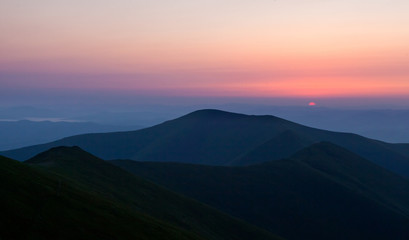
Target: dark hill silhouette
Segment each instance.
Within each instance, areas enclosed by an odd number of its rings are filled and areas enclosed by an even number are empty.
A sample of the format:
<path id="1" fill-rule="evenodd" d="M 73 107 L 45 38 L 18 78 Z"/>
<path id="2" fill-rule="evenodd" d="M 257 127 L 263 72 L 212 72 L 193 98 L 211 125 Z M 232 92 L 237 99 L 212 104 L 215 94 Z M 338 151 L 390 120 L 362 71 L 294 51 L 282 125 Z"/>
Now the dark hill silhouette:
<path id="1" fill-rule="evenodd" d="M 146 161 L 157 161 L 191 163 L 211 165 L 248 165 L 269 160 L 276 160 L 284 157 L 288 157 L 303 147 L 322 141 L 330 141 L 351 151 L 377 164 L 409 178 L 409 145 L 391 144 L 366 138 L 351 133 L 340 133 L 316 129 L 297 124 L 283 119 L 271 116 L 254 116 L 225 112 L 217 110 L 200 110 L 170 121 L 148 128 L 136 131 L 98 134 L 85 134 L 62 139 L 51 143 L 33 146 L 0 153 L 9 157 L 20 160 L 25 160 L 52 147 L 77 145 L 89 152 L 105 160 L 114 159 L 128 159 Z"/>
<path id="2" fill-rule="evenodd" d="M 291 130 L 286 130 L 264 143 L 259 146 L 235 161 L 230 165 L 248 165 L 260 163 L 270 160 L 277 159 L 285 158 L 302 149 L 307 146 L 313 142 L 312 140 L 305 137 L 300 136 L 296 133 Z"/>
<path id="3" fill-rule="evenodd" d="M 79 184 L 86 191 L 95 193 L 115 203 L 117 203 L 131 209 L 182 229 L 202 238 L 207 239 L 278 239 L 271 234 L 263 230 L 233 218 L 216 210 L 196 201 L 182 196 L 165 189 L 132 174 L 108 162 L 98 158 L 84 151 L 78 147 L 57 147 L 37 155 L 26 162 L 26 163 L 40 168 L 45 171 L 59 175 L 68 182 Z"/>
<path id="4" fill-rule="evenodd" d="M 86 191 L 79 185 L 62 180 L 60 176 L 36 169 L 14 160 L 0 156 L 0 207 L 1 211 L 0 218 L 0 239 L 7 239 L 139 239 L 169 239 L 180 240 L 203 239 L 195 234 L 140 213 L 118 203 L 113 202 L 95 193 Z"/>
<path id="5" fill-rule="evenodd" d="M 139 162 L 128 160 L 116 160 L 111 162 L 131 172 L 171 189 L 189 196 L 255 224 L 261 226 L 286 238 L 293 239 L 409 239 L 409 181 L 366 160 L 347 150 L 327 142 L 315 144 L 298 152 L 289 159 L 266 162 L 262 164 L 243 167 L 204 166 L 178 163 Z"/>

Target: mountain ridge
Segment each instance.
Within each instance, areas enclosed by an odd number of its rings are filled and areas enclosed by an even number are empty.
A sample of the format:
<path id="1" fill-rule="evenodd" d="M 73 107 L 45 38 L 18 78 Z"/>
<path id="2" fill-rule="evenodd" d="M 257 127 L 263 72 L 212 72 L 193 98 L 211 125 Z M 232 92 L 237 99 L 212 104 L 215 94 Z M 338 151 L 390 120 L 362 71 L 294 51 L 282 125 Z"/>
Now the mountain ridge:
<path id="1" fill-rule="evenodd" d="M 133 173 L 176 191 L 204 202 L 228 213 L 274 232 L 289 239 L 406 239 L 409 235 L 409 183 L 406 179 L 380 167 L 333 143 L 320 142 L 299 151 L 288 159 L 270 161 L 255 165 L 230 167 L 222 166 L 204 166 L 180 163 L 140 162 L 129 160 L 115 160 L 111 162 Z"/>
<path id="2" fill-rule="evenodd" d="M 391 144 L 363 137 L 355 134 L 334 132 L 307 127 L 299 124 L 276 117 L 267 115 L 259 116 L 231 113 L 218 110 L 199 110 L 176 119 L 151 127 L 136 131 L 101 134 L 93 134 L 79 135 L 67 138 L 54 142 L 0 153 L 6 156 L 20 160 L 25 160 L 35 154 L 53 147 L 62 145 L 69 146 L 77 145 L 89 152 L 105 160 L 114 159 L 130 159 L 142 161 L 164 161 L 214 165 L 246 165 L 258 163 L 267 160 L 246 156 L 261 150 L 263 144 L 270 143 L 263 147 L 271 155 L 269 160 L 277 160 L 284 157 L 288 157 L 303 147 L 322 141 L 329 141 L 341 146 L 381 166 L 407 177 L 409 177 L 409 144 Z M 299 140 L 295 141 L 287 140 L 286 151 L 282 151 L 280 144 L 282 139 L 289 132 Z"/>
<path id="3" fill-rule="evenodd" d="M 177 227 L 193 233 L 206 239 L 230 239 L 234 240 L 245 239 L 280 239 L 264 230 L 251 225 L 194 200 L 168 190 L 162 187 L 130 173 L 81 149 L 80 147 L 75 146 L 73 147 L 57 147 L 39 154 L 24 163 L 31 165 L 52 173 L 57 174 L 67 180 L 79 184 L 86 191 L 93 192 L 113 201 L 166 223 L 170 223 Z M 233 233 L 230 229 L 236 229 Z"/>
<path id="4" fill-rule="evenodd" d="M 78 185 L 66 181 L 59 176 L 11 159 L 0 156 L 0 204 L 1 211 L 0 220 L 0 239 L 7 239 L 136 239 L 160 239 L 167 238 L 177 240 L 181 239 L 188 240 L 202 240 L 204 239 L 189 231 L 158 220 L 117 203 L 112 202 L 95 193 L 86 191 Z"/>

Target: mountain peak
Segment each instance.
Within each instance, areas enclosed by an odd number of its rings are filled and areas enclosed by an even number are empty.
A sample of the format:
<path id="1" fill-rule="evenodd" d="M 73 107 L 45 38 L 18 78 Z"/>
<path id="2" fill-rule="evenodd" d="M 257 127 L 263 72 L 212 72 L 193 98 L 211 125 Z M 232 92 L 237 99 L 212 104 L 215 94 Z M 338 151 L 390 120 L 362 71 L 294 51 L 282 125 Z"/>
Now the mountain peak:
<path id="1" fill-rule="evenodd" d="M 216 109 L 202 109 L 190 113 L 184 116 L 185 117 L 204 117 L 208 118 L 219 117 L 229 117 L 248 116 L 244 114 L 234 113 L 229 112 Z"/>
<path id="2" fill-rule="evenodd" d="M 77 151 L 81 151 L 86 152 L 78 146 L 58 146 L 56 147 L 51 148 L 47 151 L 45 152 L 68 152 Z"/>
<path id="3" fill-rule="evenodd" d="M 72 161 L 78 161 L 84 159 L 97 159 L 97 157 L 96 157 L 77 146 L 59 146 L 50 149 L 44 152 L 38 154 L 32 158 L 26 161 L 26 163 L 33 164 L 43 164 L 61 162 Z"/>
<path id="4" fill-rule="evenodd" d="M 232 121 L 237 121 L 239 120 L 244 121 L 248 121 L 248 120 L 252 121 L 263 122 L 287 123 L 290 121 L 271 115 L 249 115 L 240 113 L 236 113 L 215 109 L 202 109 L 190 113 L 179 118 L 174 120 L 210 120 L 215 121 L 219 120 Z M 296 123 L 291 123 L 294 124 Z"/>

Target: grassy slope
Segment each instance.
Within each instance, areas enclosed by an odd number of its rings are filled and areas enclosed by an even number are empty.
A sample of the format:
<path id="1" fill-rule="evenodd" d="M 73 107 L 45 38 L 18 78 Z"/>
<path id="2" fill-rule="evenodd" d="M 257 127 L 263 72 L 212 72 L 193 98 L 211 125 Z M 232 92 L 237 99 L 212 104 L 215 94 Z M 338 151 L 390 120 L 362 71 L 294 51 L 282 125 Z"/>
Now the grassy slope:
<path id="1" fill-rule="evenodd" d="M 186 231 L 132 210 L 120 204 L 109 201 L 96 194 L 83 191 L 76 185 L 65 181 L 53 174 L 47 173 L 21 163 L 0 156 L 0 201 L 1 205 L 0 224 L 0 239 L 176 239 L 202 239 Z"/>
<path id="2" fill-rule="evenodd" d="M 217 167 L 169 163 L 140 163 L 133 161 L 119 160 L 112 163 L 164 186 L 202 201 L 231 214 L 268 229 L 290 239 L 407 239 L 409 235 L 409 183 L 404 179 L 371 163 L 344 149 L 329 143 L 320 143 L 299 152 L 290 159 L 274 161 L 259 165 L 244 167 Z"/>
<path id="3" fill-rule="evenodd" d="M 271 116 L 252 116 L 213 110 L 201 110 L 171 121 L 138 131 L 102 134 L 88 134 L 71 137 L 47 144 L 39 145 L 5 152 L 1 153 L 15 159 L 23 160 L 50 148 L 63 145 L 70 146 L 76 145 L 93 154 L 104 159 L 128 159 L 148 161 L 165 161 L 191 163 L 211 165 L 246 165 L 268 160 L 275 160 L 290 156 L 303 147 L 322 141 L 329 141 L 346 148 L 388 169 L 405 176 L 409 177 L 409 149 L 402 145 L 395 145 L 369 139 L 353 134 L 331 132 L 307 127 L 282 119 Z M 258 159 L 251 156 L 255 152 L 260 152 L 260 147 L 264 149 L 271 159 Z M 283 141 L 288 143 L 283 151 L 281 146 Z"/>
<path id="4" fill-rule="evenodd" d="M 48 171 L 53 172 L 67 179 L 83 186 L 84 190 L 92 191 L 98 194 L 102 194 L 107 198 L 139 211 L 153 217 L 172 224 L 195 233 L 207 239 L 277 239 L 267 232 L 238 220 L 200 203 L 169 191 L 133 175 L 84 151 L 77 147 L 59 147 L 40 154 L 26 162 L 37 166 Z"/>

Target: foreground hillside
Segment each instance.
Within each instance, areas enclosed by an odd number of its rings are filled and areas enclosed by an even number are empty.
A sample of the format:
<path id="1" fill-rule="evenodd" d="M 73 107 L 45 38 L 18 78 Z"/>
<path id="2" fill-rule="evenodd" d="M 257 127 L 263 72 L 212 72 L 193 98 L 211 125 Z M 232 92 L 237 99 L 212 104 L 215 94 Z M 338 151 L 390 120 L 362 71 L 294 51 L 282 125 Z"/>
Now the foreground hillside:
<path id="1" fill-rule="evenodd" d="M 267 162 L 263 164 L 245 167 L 227 167 L 205 166 L 175 163 L 154 163 L 119 160 L 111 162 L 135 174 L 196 199 L 269 230 L 289 239 L 409 239 L 409 181 L 382 168 L 342 148 L 330 143 L 319 143 L 300 151 L 288 159 Z"/>
<path id="2" fill-rule="evenodd" d="M 0 201 L 1 205 L 0 224 L 0 239 L 108 239 L 199 239 L 204 239 L 192 233 L 132 210 L 120 204 L 115 203 L 94 193 L 82 190 L 79 186 L 61 179 L 59 176 L 44 172 L 10 159 L 0 157 Z"/>
<path id="3" fill-rule="evenodd" d="M 13 150 L 0 153 L 9 157 L 20 160 L 25 160 L 52 147 L 77 145 L 89 152 L 104 159 L 128 159 L 146 161 L 164 161 L 226 166 L 231 165 L 248 165 L 271 160 L 276 160 L 290 156 L 302 148 L 321 141 L 330 141 L 351 151 L 379 165 L 404 176 L 409 177 L 409 145 L 390 144 L 366 138 L 353 134 L 331 132 L 307 127 L 272 116 L 253 116 L 231 113 L 215 110 L 200 110 L 174 120 L 148 128 L 136 131 L 99 134 L 90 134 L 74 136 L 50 143 Z M 263 157 L 269 155 L 269 160 Z"/>
<path id="4" fill-rule="evenodd" d="M 278 239 L 269 233 L 200 203 L 169 191 L 150 182 L 146 181 L 127 172 L 76 147 L 58 147 L 42 153 L 27 161 L 28 166 L 9 160 L 9 161 L 27 172 L 17 172 L 9 177 L 13 180 L 2 181 L 6 187 L 3 195 L 7 195 L 10 202 L 26 201 L 25 206 L 35 212 L 38 206 L 37 202 L 47 201 L 47 190 L 57 195 L 51 205 L 47 204 L 44 209 L 52 215 L 48 218 L 42 219 L 47 222 L 56 222 L 51 226 L 56 232 L 61 224 L 69 226 L 74 224 L 87 230 L 87 225 L 80 225 L 85 221 L 90 225 L 95 226 L 93 231 L 108 224 L 113 228 L 123 229 L 126 237 L 129 230 L 143 228 L 146 232 L 146 239 L 167 239 L 165 230 L 175 230 L 175 239 L 179 239 L 178 234 L 183 238 L 217 239 Z M 107 202 L 105 218 L 100 218 L 92 212 L 93 202 L 81 201 L 75 197 L 81 193 L 90 195 Z M 148 219 L 163 224 L 163 233 L 157 238 L 149 233 L 151 228 L 157 228 L 153 223 L 151 227 L 145 227 L 131 218 L 137 218 L 133 214 L 137 216 L 144 216 Z M 60 202 L 58 196 L 66 187 L 59 186 L 70 186 L 73 190 L 65 195 L 68 201 L 78 201 L 80 205 L 64 206 L 65 202 Z M 47 180 L 37 183 L 36 179 L 38 172 L 54 178 L 54 185 L 49 186 Z M 63 216 L 77 215 L 84 218 L 77 223 L 68 217 L 66 221 Z M 10 206 L 10 216 L 13 216 L 13 212 L 19 209 L 19 205 Z M 17 184 L 20 179 L 26 179 L 23 188 Z M 18 219 L 9 223 L 22 227 Z M 121 213 L 128 213 L 130 217 L 122 219 Z M 118 214 L 112 208 L 116 206 L 121 207 Z M 12 189 L 21 189 L 15 196 Z M 139 236 L 137 232 L 128 236 Z M 27 214 L 29 219 L 34 215 Z M 10 185 L 10 181 L 18 182 Z M 56 214 L 60 218 L 53 218 Z M 114 214 L 113 218 L 108 214 Z M 149 221 L 145 225 L 150 225 Z M 145 236 L 141 233 L 141 238 Z"/>

